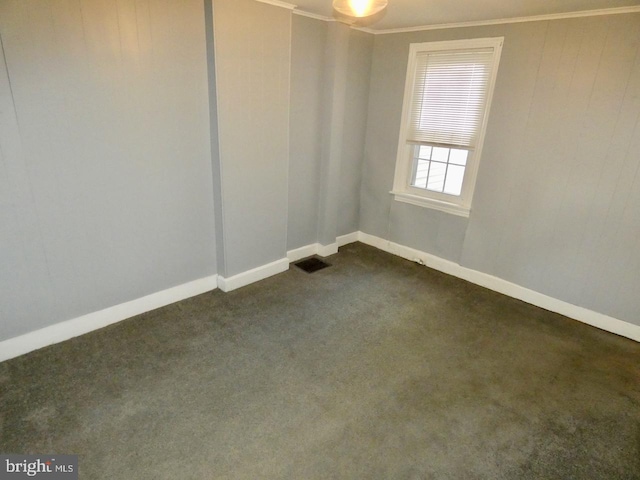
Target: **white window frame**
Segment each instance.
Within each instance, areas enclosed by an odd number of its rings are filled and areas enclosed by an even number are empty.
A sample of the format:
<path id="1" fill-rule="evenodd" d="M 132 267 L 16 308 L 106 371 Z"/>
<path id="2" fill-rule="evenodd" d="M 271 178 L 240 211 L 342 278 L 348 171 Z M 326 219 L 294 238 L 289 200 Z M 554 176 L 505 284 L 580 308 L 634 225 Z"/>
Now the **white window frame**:
<path id="1" fill-rule="evenodd" d="M 393 189 L 391 193 L 397 201 L 430 208 L 465 217 L 469 216 L 481 155 L 498 69 L 504 37 L 471 39 L 421 43 L 415 43 L 410 45 L 402 114 Z M 416 61 L 418 53 L 440 51 L 467 50 L 493 47 L 493 56 L 492 70 L 488 86 L 486 106 L 478 135 L 478 140 L 475 148 L 469 151 L 464 176 L 461 195 L 457 196 L 431 191 L 411 185 L 413 170 L 413 153 L 415 144 L 407 142 L 408 129 L 416 71 Z"/>

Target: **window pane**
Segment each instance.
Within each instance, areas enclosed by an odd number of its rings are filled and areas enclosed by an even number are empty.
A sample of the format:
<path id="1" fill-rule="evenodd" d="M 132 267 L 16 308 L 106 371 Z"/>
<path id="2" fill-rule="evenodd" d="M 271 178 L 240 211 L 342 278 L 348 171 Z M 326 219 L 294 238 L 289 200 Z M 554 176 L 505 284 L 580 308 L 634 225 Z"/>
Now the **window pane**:
<path id="1" fill-rule="evenodd" d="M 442 192 L 443 190 L 446 171 L 447 167 L 446 163 L 431 162 L 431 166 L 428 179 L 427 185 L 427 189 L 438 192 Z"/>
<path id="2" fill-rule="evenodd" d="M 418 157 L 423 159 L 427 159 L 427 160 L 431 158 L 432 147 L 430 146 L 420 146 L 419 149 Z"/>
<path id="3" fill-rule="evenodd" d="M 434 160 L 443 162 L 447 162 L 450 148 L 434 147 L 433 148 L 433 153 L 431 159 Z"/>
<path id="4" fill-rule="evenodd" d="M 461 166 L 455 165 L 450 164 L 447 170 L 446 181 L 444 189 L 444 193 L 459 196 L 461 193 L 463 179 L 464 175 L 465 167 Z"/>
<path id="5" fill-rule="evenodd" d="M 449 158 L 449 162 L 453 164 L 465 166 L 467 161 L 468 151 L 460 149 L 452 149 Z"/>
<path id="6" fill-rule="evenodd" d="M 426 188 L 428 172 L 429 170 L 429 161 L 419 160 L 418 159 L 416 163 L 416 168 L 415 179 L 413 185 L 420 188 Z"/>

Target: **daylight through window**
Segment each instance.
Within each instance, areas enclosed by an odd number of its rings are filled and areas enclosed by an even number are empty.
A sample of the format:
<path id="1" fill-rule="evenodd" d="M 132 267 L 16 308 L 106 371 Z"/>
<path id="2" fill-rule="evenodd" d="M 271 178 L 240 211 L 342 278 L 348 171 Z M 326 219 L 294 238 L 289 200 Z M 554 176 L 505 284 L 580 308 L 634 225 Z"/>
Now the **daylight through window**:
<path id="1" fill-rule="evenodd" d="M 489 104 L 495 80 L 502 42 L 502 38 L 427 43 L 411 45 L 403 111 L 403 116 L 393 192 L 398 200 L 432 207 L 462 215 L 468 215 Z"/>

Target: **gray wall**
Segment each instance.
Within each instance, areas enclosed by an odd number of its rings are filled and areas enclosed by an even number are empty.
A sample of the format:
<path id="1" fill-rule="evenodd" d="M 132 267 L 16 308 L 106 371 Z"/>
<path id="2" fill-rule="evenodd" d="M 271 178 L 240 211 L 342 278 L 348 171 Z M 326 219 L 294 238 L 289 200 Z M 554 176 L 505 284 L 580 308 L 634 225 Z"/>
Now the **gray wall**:
<path id="1" fill-rule="evenodd" d="M 7 0 L 0 3 L 0 288 L 0 340 L 216 273 L 216 247 L 220 273 L 228 277 L 285 257 L 287 250 L 319 241 L 320 215 L 334 223 L 324 230 L 342 235 L 358 229 L 425 251 L 556 297 L 640 325 L 638 291 L 640 212 L 640 15 L 635 14 L 374 36 L 294 15 L 288 10 L 248 0 L 214 0 L 213 5 L 196 1 L 124 0 L 69 3 Z M 390 201 L 408 50 L 410 42 L 505 35 L 505 44 L 470 219 Z M 338 196 L 337 213 L 326 215 L 320 199 L 328 191 Z M 328 172 L 329 185 L 322 186 L 321 173 Z M 329 120 L 340 114 L 340 129 Z M 327 90 L 326 78 L 338 83 Z"/>
<path id="2" fill-rule="evenodd" d="M 216 273 L 214 237 L 203 3 L 199 0 L 168 2 L 138 0 L 62 2 L 50 0 L 3 0 L 0 4 L 0 35 L 3 53 L 0 59 L 0 325 L 1 340 Z"/>
<path id="3" fill-rule="evenodd" d="M 337 235 L 345 235 L 359 230 L 360 196 L 360 186 L 362 182 L 362 170 L 366 130 L 372 55 L 373 49 L 374 35 L 351 29 L 349 40 L 344 117 L 344 125 L 342 145 L 342 155 L 340 169 L 339 202 Z"/>
<path id="4" fill-rule="evenodd" d="M 324 55 L 326 46 L 328 23 L 294 14 L 292 18 L 291 52 L 291 91 L 290 134 L 289 189 L 289 211 L 287 245 L 289 250 L 318 242 L 318 223 L 319 180 L 322 142 L 322 125 L 323 117 L 322 92 L 324 76 Z"/>
<path id="5" fill-rule="evenodd" d="M 373 35 L 349 29 L 345 26 L 293 15 L 292 33 L 290 145 L 288 250 L 318 242 L 329 244 L 335 242 L 336 236 L 356 232 L 359 226 L 360 192 L 368 102 Z"/>
<path id="6" fill-rule="evenodd" d="M 218 107 L 223 239 L 224 245 L 224 271 L 219 271 L 223 276 L 229 277 L 286 257 L 287 244 L 288 172 L 289 146 L 289 96 L 291 11 L 252 0 L 214 0 L 215 52 Z"/>
<path id="7" fill-rule="evenodd" d="M 224 239 L 222 199 L 221 162 L 220 156 L 219 139 L 218 106 L 216 84 L 215 38 L 213 14 L 213 0 L 204 0 L 204 17 L 206 36 L 206 49 L 208 80 L 210 135 L 213 197 L 214 205 L 216 262 L 218 271 L 222 273 L 225 271 Z"/>
<path id="8" fill-rule="evenodd" d="M 628 14 L 575 19 L 375 36 L 361 201 L 361 230 L 462 264 L 563 300 L 640 325 L 640 299 L 638 293 L 640 208 L 640 14 Z M 409 43 L 494 36 L 505 36 L 505 40 L 470 219 L 392 201 L 388 192 L 392 188 Z"/>
<path id="9" fill-rule="evenodd" d="M 335 244 L 337 236 L 338 215 L 341 207 L 340 203 L 340 178 L 344 136 L 346 125 L 345 118 L 347 96 L 348 60 L 351 29 L 344 24 L 333 22 L 328 25 L 327 43 L 325 51 L 325 71 L 322 94 L 323 114 L 319 204 L 318 223 L 318 242 L 323 245 L 330 245 Z"/>

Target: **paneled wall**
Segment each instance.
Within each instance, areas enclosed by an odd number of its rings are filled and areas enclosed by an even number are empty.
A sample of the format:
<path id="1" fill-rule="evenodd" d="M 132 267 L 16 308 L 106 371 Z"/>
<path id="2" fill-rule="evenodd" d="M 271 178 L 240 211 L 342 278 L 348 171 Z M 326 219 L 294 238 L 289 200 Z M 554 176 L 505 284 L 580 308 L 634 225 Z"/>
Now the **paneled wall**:
<path id="1" fill-rule="evenodd" d="M 284 258 L 288 250 L 360 230 L 442 257 L 575 304 L 639 325 L 640 215 L 640 14 L 631 14 L 375 36 L 291 14 L 290 10 L 250 0 L 180 0 L 2 0 L 0 8 L 0 340 L 8 338 L 216 273 L 229 277 Z M 495 36 L 506 37 L 471 215 L 468 219 L 391 200 L 391 196 L 409 43 Z"/>
<path id="2" fill-rule="evenodd" d="M 626 14 L 573 19 L 383 35 L 375 37 L 361 203 L 360 230 L 461 263 L 465 266 L 496 276 L 562 300 L 640 325 L 640 297 L 637 293 L 640 274 L 640 60 L 640 14 Z M 393 179 L 409 43 L 498 36 L 505 36 L 502 55 L 471 214 L 468 219 L 393 201 L 389 194 Z"/>
<path id="3" fill-rule="evenodd" d="M 295 14 L 292 18 L 291 97 L 290 124 L 289 198 L 289 210 L 287 244 L 289 250 L 318 242 L 318 223 L 319 181 L 322 146 L 323 107 L 322 94 L 325 75 L 325 52 L 327 37 L 328 23 Z"/>
<path id="4" fill-rule="evenodd" d="M 249 0 L 214 0 L 215 51 L 218 104 L 220 162 L 224 255 L 224 270 L 221 274 L 227 277 L 285 258 L 287 249 L 290 54 L 291 10 Z"/>
<path id="5" fill-rule="evenodd" d="M 293 249 L 315 243 L 334 244 L 336 237 L 357 231 L 359 227 L 360 188 L 366 128 L 373 35 L 347 28 L 343 25 L 292 15 L 291 106 L 290 135 L 288 248 Z"/>
<path id="6" fill-rule="evenodd" d="M 95 311 L 216 273 L 215 256 L 203 2 L 196 0 L 169 1 L 163 0 L 2 0 L 0 8 L 0 196 L 0 340 Z"/>
<path id="7" fill-rule="evenodd" d="M 344 121 L 339 184 L 339 209 L 337 223 L 337 232 L 338 236 L 349 234 L 359 229 L 360 201 L 360 189 L 362 178 L 362 165 L 363 165 L 370 80 L 374 35 L 351 29 L 350 34 L 347 62 Z"/>

